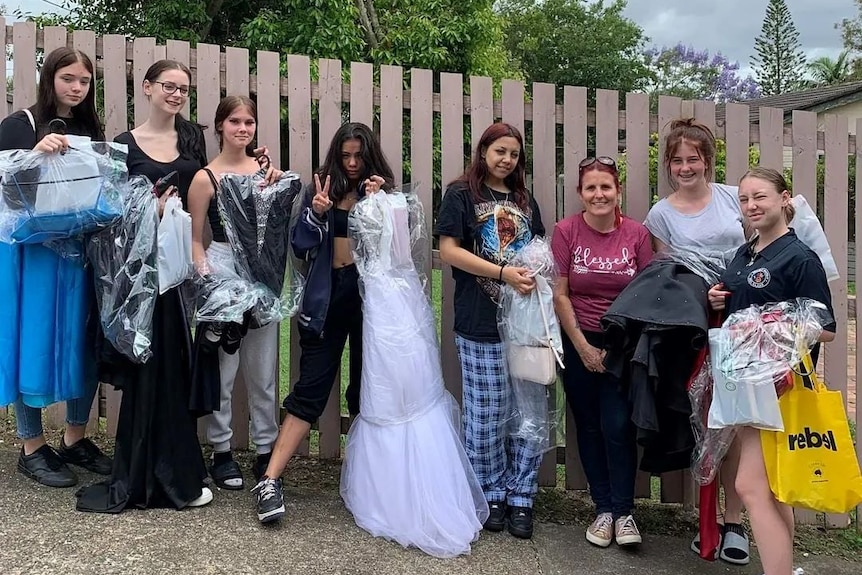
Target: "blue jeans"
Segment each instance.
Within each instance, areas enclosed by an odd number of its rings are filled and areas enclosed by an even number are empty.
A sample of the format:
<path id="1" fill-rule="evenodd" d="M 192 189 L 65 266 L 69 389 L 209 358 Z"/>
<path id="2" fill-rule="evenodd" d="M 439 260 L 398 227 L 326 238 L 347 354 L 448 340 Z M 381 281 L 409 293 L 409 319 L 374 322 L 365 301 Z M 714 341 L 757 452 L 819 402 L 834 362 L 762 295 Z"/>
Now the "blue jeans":
<path id="1" fill-rule="evenodd" d="M 43 436 L 42 415 L 42 409 L 25 405 L 20 396 L 14 403 L 18 438 L 25 440 L 32 439 Z M 66 401 L 66 416 L 65 420 L 67 425 L 76 426 L 85 425 L 89 420 L 90 412 L 95 394 L 98 387 L 98 378 L 87 378 L 85 393 L 82 398 Z"/>
<path id="2" fill-rule="evenodd" d="M 572 410 L 576 424 L 578 449 L 597 514 L 612 513 L 615 518 L 631 514 L 634 507 L 634 493 L 637 468 L 637 451 L 635 429 L 631 421 L 631 408 L 621 382 L 606 373 L 595 373 L 588 370 L 568 337 L 564 336 L 564 359 L 566 368 L 563 372 L 563 381 L 569 406 Z M 601 346 L 602 334 L 585 332 L 588 342 L 597 347 Z"/>

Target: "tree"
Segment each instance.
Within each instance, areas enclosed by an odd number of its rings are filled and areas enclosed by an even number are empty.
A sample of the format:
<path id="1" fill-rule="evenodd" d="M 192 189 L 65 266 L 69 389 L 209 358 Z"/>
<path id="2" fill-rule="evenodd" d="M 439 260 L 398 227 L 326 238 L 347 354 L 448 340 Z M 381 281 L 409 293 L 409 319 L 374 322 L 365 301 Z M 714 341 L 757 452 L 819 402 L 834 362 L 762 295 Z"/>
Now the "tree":
<path id="1" fill-rule="evenodd" d="M 493 0 L 416 0 L 406 3 L 395 0 L 128 0 L 62 0 L 63 12 L 32 18 L 42 23 L 94 30 L 97 34 L 114 33 L 132 37 L 153 36 L 160 42 L 175 39 L 259 49 L 352 61 L 364 61 L 476 74 L 518 76 L 504 57 L 501 28 L 493 9 Z"/>
<path id="2" fill-rule="evenodd" d="M 603 1 L 589 2 L 582 0 L 504 0 L 497 8 L 503 19 L 505 45 L 514 60 L 520 63 L 525 77 L 529 81 L 551 82 L 557 84 L 632 91 L 642 88 L 649 72 L 643 62 L 642 53 L 646 39 L 640 26 L 621 15 L 626 5 L 625 0 L 615 0 L 609 5 Z"/>
<path id="3" fill-rule="evenodd" d="M 751 59 L 751 64 L 764 95 L 774 95 L 797 90 L 804 86 L 803 74 L 806 60 L 801 48 L 798 32 L 784 0 L 769 0 L 760 35 L 755 40 L 755 54 Z"/>
<path id="4" fill-rule="evenodd" d="M 719 52 L 712 56 L 705 50 L 700 52 L 680 43 L 674 47 L 652 48 L 644 53 L 645 61 L 652 75 L 646 88 L 650 95 L 651 103 L 655 108 L 659 95 L 671 95 L 690 100 L 711 100 L 717 102 L 730 102 L 760 97 L 760 88 L 751 76 L 743 78 L 739 76 L 739 63 L 730 61 Z"/>
<path id="5" fill-rule="evenodd" d="M 850 81 L 851 77 L 851 63 L 849 59 L 849 51 L 844 49 L 835 60 L 826 56 L 814 59 L 807 64 L 808 70 L 812 77 L 812 84 L 815 86 L 832 85 L 841 84 Z"/>
<path id="6" fill-rule="evenodd" d="M 840 22 L 835 24 L 835 28 L 841 31 L 844 48 L 856 57 L 852 58 L 849 64 L 851 71 L 851 79 L 857 79 L 862 77 L 862 60 L 857 56 L 862 50 L 862 0 L 854 0 L 858 14 L 852 18 L 845 18 Z"/>

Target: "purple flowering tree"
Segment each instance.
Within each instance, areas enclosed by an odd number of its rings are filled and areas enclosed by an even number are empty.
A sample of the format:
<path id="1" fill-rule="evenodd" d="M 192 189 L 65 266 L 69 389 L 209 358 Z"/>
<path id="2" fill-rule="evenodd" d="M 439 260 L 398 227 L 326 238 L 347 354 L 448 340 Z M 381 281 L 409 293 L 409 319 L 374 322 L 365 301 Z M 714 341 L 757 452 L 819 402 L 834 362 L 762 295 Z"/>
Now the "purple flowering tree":
<path id="1" fill-rule="evenodd" d="M 740 66 L 738 62 L 732 62 L 719 52 L 711 56 L 708 51 L 698 51 L 681 43 L 673 47 L 652 48 L 643 53 L 645 62 L 650 72 L 647 90 L 650 94 L 651 102 L 656 105 L 659 95 L 669 95 L 691 100 L 711 100 L 717 102 L 730 102 L 753 99 L 761 95 L 760 87 L 750 75 L 743 78 L 739 75 Z"/>

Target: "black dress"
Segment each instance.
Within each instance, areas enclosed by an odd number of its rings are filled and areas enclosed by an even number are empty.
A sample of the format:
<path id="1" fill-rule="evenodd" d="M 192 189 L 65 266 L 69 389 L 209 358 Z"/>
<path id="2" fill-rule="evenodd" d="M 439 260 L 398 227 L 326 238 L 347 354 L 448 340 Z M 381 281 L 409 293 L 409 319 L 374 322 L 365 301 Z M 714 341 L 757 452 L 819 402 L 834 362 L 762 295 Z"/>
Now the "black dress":
<path id="1" fill-rule="evenodd" d="M 189 401 L 192 384 L 192 351 L 191 336 L 184 304 L 179 288 L 174 288 L 157 298 L 153 320 L 152 358 L 143 365 L 132 363 L 106 343 L 103 347 L 99 363 L 100 379 L 122 391 L 112 477 L 108 480 L 78 490 L 77 510 L 91 512 L 118 513 L 129 507 L 145 508 L 170 507 L 181 509 L 200 496 L 207 473 L 197 433 L 196 415 L 189 410 Z M 170 163 L 157 162 L 145 154 L 128 131 L 114 140 L 129 146 L 128 165 L 130 175 L 144 175 L 154 181 L 174 170 L 178 171 L 180 196 L 185 204 L 190 183 L 196 171 L 202 167 L 199 160 L 181 157 Z"/>

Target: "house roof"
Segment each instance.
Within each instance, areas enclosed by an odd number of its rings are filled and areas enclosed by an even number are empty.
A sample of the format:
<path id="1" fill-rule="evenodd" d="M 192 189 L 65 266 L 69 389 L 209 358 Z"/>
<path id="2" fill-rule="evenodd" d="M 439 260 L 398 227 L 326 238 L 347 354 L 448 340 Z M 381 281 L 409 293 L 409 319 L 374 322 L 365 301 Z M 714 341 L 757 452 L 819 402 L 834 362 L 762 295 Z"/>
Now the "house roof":
<path id="1" fill-rule="evenodd" d="M 742 102 L 750 106 L 749 119 L 750 123 L 755 124 L 759 122 L 759 107 L 765 107 L 777 108 L 783 110 L 786 122 L 790 121 L 792 110 L 800 110 L 816 112 L 822 112 L 857 101 L 862 100 L 862 80 L 838 85 L 825 86 L 799 91 L 764 97 Z M 718 105 L 716 109 L 716 119 L 723 121 L 725 117 L 725 105 Z"/>

